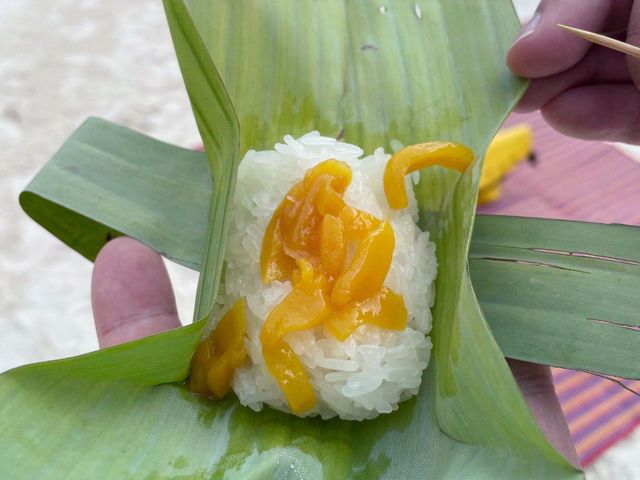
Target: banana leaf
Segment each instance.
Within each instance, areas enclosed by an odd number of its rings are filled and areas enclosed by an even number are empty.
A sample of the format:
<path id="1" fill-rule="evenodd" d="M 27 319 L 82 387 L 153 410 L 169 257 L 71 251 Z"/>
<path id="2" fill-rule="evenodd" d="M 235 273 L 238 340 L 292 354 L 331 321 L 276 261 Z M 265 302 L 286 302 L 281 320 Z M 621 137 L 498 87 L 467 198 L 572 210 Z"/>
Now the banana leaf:
<path id="1" fill-rule="evenodd" d="M 542 219 L 535 220 L 511 217 L 482 216 L 475 229 L 469 257 L 470 269 L 474 287 L 494 335 L 505 355 L 529 361 L 629 378 L 640 378 L 640 315 L 640 236 L 640 228 L 626 225 L 610 225 Z"/>
<path id="2" fill-rule="evenodd" d="M 166 198 L 198 181 L 180 182 L 158 168 L 156 194 L 143 191 L 102 207 L 112 226 L 74 211 L 87 199 L 86 191 L 75 197 L 68 186 L 84 181 L 95 184 L 97 196 L 110 194 L 104 180 L 84 169 L 79 155 L 65 157 L 70 163 L 37 178 L 20 200 L 35 218 L 43 218 L 69 244 L 91 258 L 107 237 L 137 229 L 148 220 L 153 226 L 155 247 L 168 253 L 172 242 L 163 231 L 184 233 L 191 243 L 176 258 L 194 246 L 204 254 L 190 258 L 202 266 L 194 325 L 79 357 L 18 368 L 0 376 L 0 414 L 4 448 L 0 450 L 0 478 L 24 478 L 581 478 L 581 474 L 555 451 L 535 424 L 484 318 L 473 289 L 467 262 L 483 153 L 496 130 L 527 85 L 508 72 L 502 59 L 518 27 L 510 2 L 493 0 L 467 2 L 453 0 L 372 2 L 304 1 L 261 2 L 165 0 L 165 7 L 181 69 L 207 153 L 211 173 L 208 215 L 198 220 L 207 225 L 207 236 L 194 234 L 195 217 L 174 223 L 180 211 L 169 205 L 159 216 L 151 201 L 158 193 Z M 267 409 L 255 414 L 232 399 L 212 404 L 188 394 L 179 382 L 186 377 L 189 359 L 214 301 L 221 274 L 228 210 L 238 160 L 248 148 L 269 148 L 286 133 L 297 135 L 315 129 L 360 145 L 367 151 L 437 139 L 465 143 L 476 153 L 473 165 L 461 176 L 433 168 L 422 172 L 417 191 L 423 225 L 437 242 L 440 269 L 434 313 L 434 351 L 418 397 L 404 403 L 397 412 L 366 422 L 327 421 L 297 418 Z M 152 146 L 133 139 L 137 157 L 153 158 Z M 183 152 L 185 167 L 202 174 L 195 155 Z M 92 157 L 94 144 L 102 142 L 99 132 L 82 146 Z M 137 203 L 146 217 L 121 221 L 138 213 Z M 118 156 L 102 157 L 128 168 Z"/>

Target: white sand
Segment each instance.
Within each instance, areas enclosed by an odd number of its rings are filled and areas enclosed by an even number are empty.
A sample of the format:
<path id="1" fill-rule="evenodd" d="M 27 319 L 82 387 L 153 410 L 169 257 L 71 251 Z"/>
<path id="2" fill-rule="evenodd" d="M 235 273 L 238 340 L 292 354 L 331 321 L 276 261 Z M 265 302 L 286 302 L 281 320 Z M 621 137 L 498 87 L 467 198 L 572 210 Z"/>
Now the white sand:
<path id="1" fill-rule="evenodd" d="M 200 142 L 184 89 L 160 1 L 59 1 L 55 2 L 3 0 L 0 30 L 3 35 L 0 44 L 0 141 L 3 159 L 0 163 L 0 303 L 0 371 L 31 362 L 80 354 L 97 348 L 89 300 L 90 263 L 62 244 L 28 218 L 17 204 L 18 194 L 69 135 L 88 115 L 100 116 L 170 142 L 192 147 Z M 197 274 L 172 264 L 171 271 L 180 273 L 177 285 L 179 306 L 183 319 L 190 321 Z"/>
<path id="2" fill-rule="evenodd" d="M 164 140 L 187 146 L 197 144 L 199 140 L 173 51 L 160 0 L 57 0 L 2 0 L 0 56 L 0 142 L 2 154 L 0 168 L 0 372 L 25 363 L 79 354 L 97 348 L 89 303 L 90 263 L 63 245 L 29 219 L 17 205 L 18 193 L 68 136 L 88 115 L 101 116 Z M 587 471 L 589 479 L 640 480 L 640 429 L 635 434 L 605 454 Z M 196 277 L 193 272 L 172 266 L 181 317 L 190 322 Z M 521 0 L 523 15 L 529 15 L 535 0 Z"/>

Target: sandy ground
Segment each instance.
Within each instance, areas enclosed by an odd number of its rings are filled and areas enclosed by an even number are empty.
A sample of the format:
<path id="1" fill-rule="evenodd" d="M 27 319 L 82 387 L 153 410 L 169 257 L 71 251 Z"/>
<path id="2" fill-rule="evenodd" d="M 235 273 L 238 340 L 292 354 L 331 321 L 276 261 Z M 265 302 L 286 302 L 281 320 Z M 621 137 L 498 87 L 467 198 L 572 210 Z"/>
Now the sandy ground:
<path id="1" fill-rule="evenodd" d="M 184 89 L 159 0 L 110 0 L 72 0 L 49 2 L 38 0 L 2 0 L 3 14 L 0 18 L 0 144 L 2 148 L 0 173 L 0 372 L 27 363 L 75 355 L 97 349 L 89 299 L 91 264 L 63 245 L 28 218 L 17 205 L 18 194 L 74 129 L 88 116 L 99 116 L 169 142 L 185 146 L 198 145 L 199 138 Z M 640 479 L 640 432 L 610 451 L 588 470 L 589 479 Z M 182 320 L 187 323 L 191 319 L 197 275 L 189 270 L 169 264 Z M 518 12 L 525 17 L 530 15 L 537 0 L 521 0 Z"/>
<path id="2" fill-rule="evenodd" d="M 199 137 L 184 89 L 160 1 L 61 1 L 55 2 L 3 0 L 4 13 L 0 18 L 3 40 L 0 45 L 0 140 L 4 157 L 0 165 L 0 244 L 3 248 L 0 257 L 0 291 L 2 295 L 0 302 L 0 371 L 29 362 L 78 354 L 97 348 L 89 301 L 90 263 L 63 245 L 25 216 L 17 202 L 19 192 L 76 127 L 89 115 L 100 116 L 170 142 L 186 146 L 198 145 Z M 196 275 L 181 271 L 176 283 L 182 317 L 190 321 Z M 181 270 L 172 264 L 172 273 Z"/>

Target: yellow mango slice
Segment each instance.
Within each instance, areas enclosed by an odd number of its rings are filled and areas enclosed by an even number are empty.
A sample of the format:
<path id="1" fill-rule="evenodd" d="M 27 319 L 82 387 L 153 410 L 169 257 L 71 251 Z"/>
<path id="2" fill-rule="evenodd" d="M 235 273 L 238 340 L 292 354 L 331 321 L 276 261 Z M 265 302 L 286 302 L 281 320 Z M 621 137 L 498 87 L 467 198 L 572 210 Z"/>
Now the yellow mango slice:
<path id="1" fill-rule="evenodd" d="M 299 414 L 313 407 L 316 403 L 315 396 L 306 372 L 303 366 L 288 344 L 284 341 L 280 341 L 266 349 L 263 346 L 263 355 L 266 364 L 270 372 L 276 379 L 282 389 L 289 406 L 293 414 Z"/>
<path id="2" fill-rule="evenodd" d="M 365 236 L 372 230 L 379 228 L 381 221 L 367 212 L 361 211 L 349 206 L 345 205 L 338 215 L 343 224 L 346 237 L 350 240 L 357 239 L 361 240 Z"/>
<path id="3" fill-rule="evenodd" d="M 352 175 L 350 167 L 344 162 L 333 159 L 329 159 L 320 163 L 306 172 L 303 181 L 307 191 L 320 175 L 326 174 L 332 177 L 332 186 L 334 190 L 340 194 L 344 194 L 352 179 Z"/>
<path id="4" fill-rule="evenodd" d="M 330 299 L 333 306 L 339 308 L 344 307 L 353 301 L 359 301 L 377 293 L 381 288 L 390 266 L 395 245 L 395 237 L 389 221 L 385 220 L 381 226 L 368 234 L 358 247 L 352 261 L 343 274 L 338 277 L 333 287 Z"/>
<path id="5" fill-rule="evenodd" d="M 282 234 L 281 220 L 280 216 L 283 209 L 282 203 L 275 212 L 270 222 L 267 227 L 263 240 L 260 259 L 262 279 L 264 283 L 269 283 L 276 280 L 281 280 L 290 276 L 295 266 L 295 261 L 284 252 L 284 244 Z"/>
<path id="6" fill-rule="evenodd" d="M 316 207 L 320 215 L 330 215 L 337 216 L 341 210 L 345 207 L 345 203 L 341 195 L 333 189 L 330 184 L 324 184 L 317 196 L 316 201 Z"/>
<path id="7" fill-rule="evenodd" d="M 324 322 L 325 327 L 338 341 L 345 341 L 361 324 L 370 324 L 386 329 L 401 330 L 405 328 L 407 320 L 407 311 L 402 297 L 384 286 L 379 293 L 358 302 L 354 302 L 346 308 L 338 311 Z"/>
<path id="8" fill-rule="evenodd" d="M 323 281 L 319 279 L 315 285 L 308 285 L 303 274 L 303 278 L 284 299 L 284 300 L 273 309 L 267 318 L 261 330 L 260 338 L 264 348 L 275 345 L 289 332 L 315 327 L 320 324 L 328 315 L 330 311 L 326 301 L 325 295 L 321 287 Z"/>
<path id="9" fill-rule="evenodd" d="M 205 339 L 198 344 L 191 360 L 191 368 L 188 383 L 188 389 L 192 392 L 201 395 L 208 395 L 209 391 L 207 381 L 207 375 L 213 363 L 214 356 L 213 343 L 207 339 Z"/>
<path id="10" fill-rule="evenodd" d="M 484 204 L 498 199 L 500 195 L 499 188 L 501 179 L 516 165 L 531 154 L 532 148 L 532 136 L 530 127 L 524 123 L 510 128 L 505 129 L 499 132 L 492 141 L 487 151 L 480 180 L 478 204 Z"/>
<path id="11" fill-rule="evenodd" d="M 234 370 L 243 364 L 246 357 L 246 351 L 242 345 L 242 348 L 233 348 L 226 351 L 218 358 L 213 362 L 207 376 L 207 386 L 215 399 L 222 399 L 230 391 Z"/>
<path id="12" fill-rule="evenodd" d="M 457 170 L 462 173 L 473 160 L 473 152 L 464 145 L 447 142 L 430 142 L 408 146 L 394 154 L 388 162 L 384 172 L 383 182 L 385 194 L 391 209 L 399 209 L 406 208 L 408 204 L 408 199 L 405 188 L 404 178 L 407 174 L 420 169 L 435 165 Z"/>
<path id="13" fill-rule="evenodd" d="M 341 271 L 345 262 L 347 251 L 347 245 L 345 240 L 343 223 L 340 219 L 332 215 L 325 215 L 322 221 L 320 233 L 320 262 L 325 272 L 329 275 L 333 277 L 337 276 Z"/>
<path id="14" fill-rule="evenodd" d="M 303 180 L 291 188 L 274 213 L 264 234 L 260 261 L 262 280 L 266 283 L 287 278 L 292 274 L 296 259 L 314 256 L 318 249 L 318 232 L 323 214 L 332 211 L 337 214 L 343 206 L 341 196 L 351 182 L 351 171 L 347 164 L 330 158 L 307 171 Z M 324 213 L 318 210 L 321 205 Z"/>
<path id="15" fill-rule="evenodd" d="M 241 298 L 234 305 L 222 318 L 209 336 L 198 344 L 191 362 L 191 372 L 188 384 L 189 391 L 203 395 L 209 395 L 216 399 L 222 399 L 230 389 L 234 370 L 242 364 L 246 357 L 246 350 L 244 346 L 245 327 L 244 302 Z"/>
<path id="16" fill-rule="evenodd" d="M 310 263 L 303 260 L 299 260 L 300 272 L 293 289 L 281 303 L 274 308 L 267 318 L 262 328 L 260 335 L 265 363 L 269 371 L 276 379 L 283 390 L 291 411 L 295 414 L 300 413 L 315 405 L 315 397 L 304 368 L 289 346 L 283 339 L 287 333 L 320 325 L 330 313 L 325 297 L 323 289 L 327 284 L 321 275 L 316 276 Z"/>

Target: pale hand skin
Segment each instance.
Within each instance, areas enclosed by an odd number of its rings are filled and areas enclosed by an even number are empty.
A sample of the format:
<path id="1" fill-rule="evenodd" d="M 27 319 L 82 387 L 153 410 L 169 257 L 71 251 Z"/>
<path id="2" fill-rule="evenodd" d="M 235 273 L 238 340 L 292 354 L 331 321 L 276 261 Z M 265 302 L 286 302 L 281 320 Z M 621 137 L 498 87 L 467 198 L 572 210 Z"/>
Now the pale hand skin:
<path id="1" fill-rule="evenodd" d="M 159 254 L 136 240 L 120 236 L 106 244 L 99 253 L 94 265 L 92 283 L 92 303 L 96 330 L 100 347 L 103 348 L 180 327 L 173 290 L 164 264 Z M 523 395 L 542 430 L 553 445 L 576 466 L 578 461 L 562 412 L 554 391 L 549 367 L 515 360 L 507 360 Z"/>
<path id="2" fill-rule="evenodd" d="M 542 0 L 537 12 L 515 40 L 507 56 L 507 64 L 516 75 L 532 79 L 531 86 L 518 105 L 515 111 L 526 112 L 540 109 L 543 117 L 552 127 L 565 134 L 584 139 L 615 141 L 640 144 L 640 60 L 591 43 L 557 27 L 558 23 L 600 33 L 640 47 L 640 0 Z"/>

